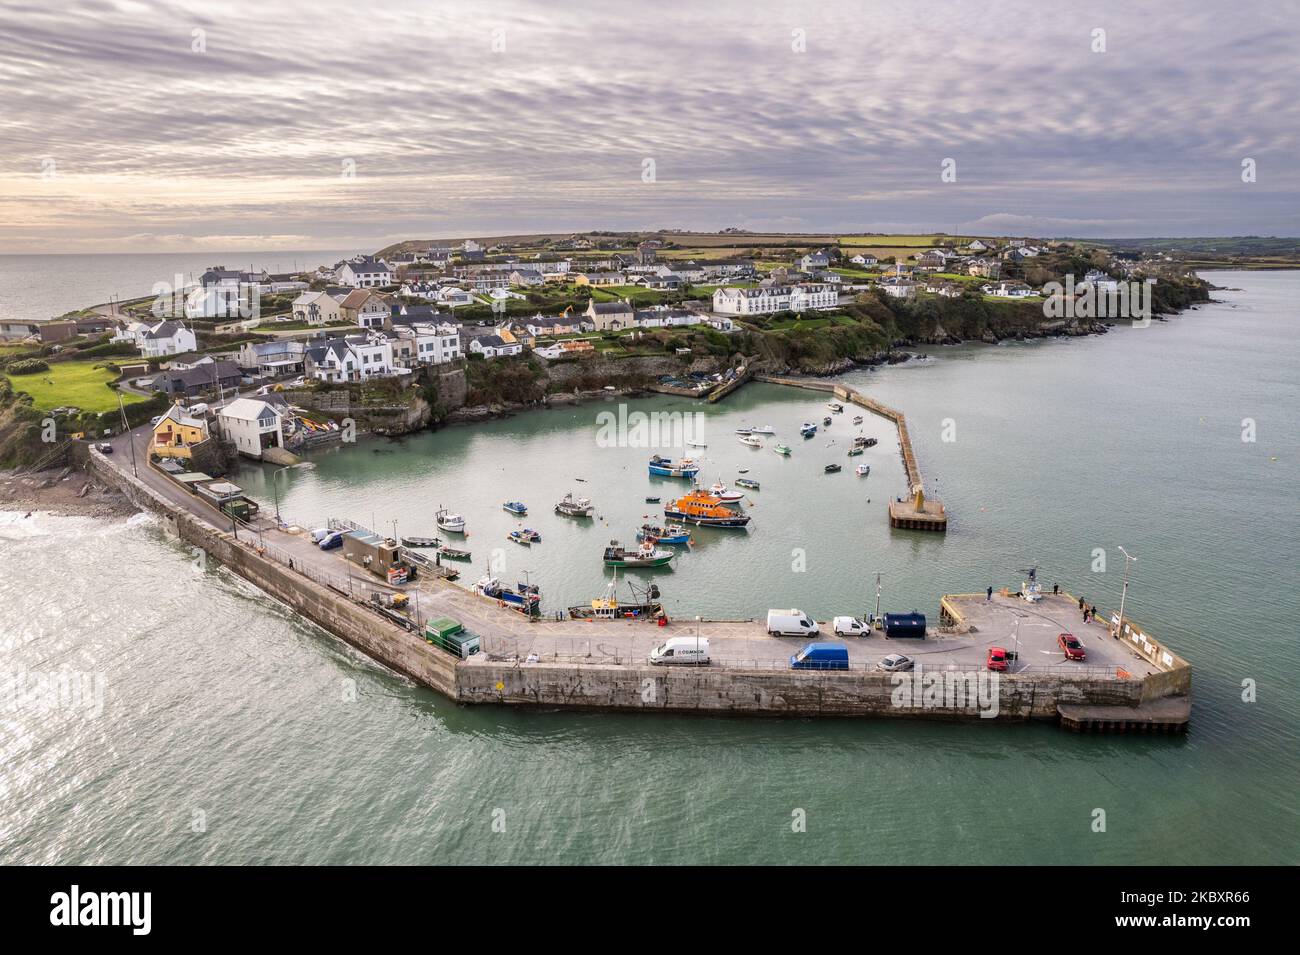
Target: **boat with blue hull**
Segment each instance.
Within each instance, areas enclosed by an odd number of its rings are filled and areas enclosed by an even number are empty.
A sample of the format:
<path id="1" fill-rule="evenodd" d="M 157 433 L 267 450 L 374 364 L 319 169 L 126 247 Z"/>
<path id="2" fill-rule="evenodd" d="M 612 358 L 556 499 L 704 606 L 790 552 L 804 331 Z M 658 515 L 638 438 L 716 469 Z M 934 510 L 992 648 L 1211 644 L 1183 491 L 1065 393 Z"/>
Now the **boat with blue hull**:
<path id="1" fill-rule="evenodd" d="M 502 503 L 503 509 L 520 516 L 526 516 L 527 512 L 527 508 L 524 503 L 516 501 Z"/>
<path id="2" fill-rule="evenodd" d="M 678 546 L 690 545 L 691 541 L 690 532 L 684 527 L 677 525 L 660 526 L 644 524 L 636 535 L 638 541 L 649 540 L 659 544 Z"/>
<path id="3" fill-rule="evenodd" d="M 474 592 L 486 597 L 497 600 L 500 604 L 530 616 L 540 615 L 540 592 L 538 586 L 525 583 L 518 583 L 516 589 L 511 589 L 501 584 L 500 579 L 489 574 L 479 579 L 473 586 Z"/>
<path id="4" fill-rule="evenodd" d="M 687 457 L 676 461 L 656 455 L 649 460 L 648 467 L 651 475 L 679 478 L 693 478 L 700 472 L 700 465 Z"/>

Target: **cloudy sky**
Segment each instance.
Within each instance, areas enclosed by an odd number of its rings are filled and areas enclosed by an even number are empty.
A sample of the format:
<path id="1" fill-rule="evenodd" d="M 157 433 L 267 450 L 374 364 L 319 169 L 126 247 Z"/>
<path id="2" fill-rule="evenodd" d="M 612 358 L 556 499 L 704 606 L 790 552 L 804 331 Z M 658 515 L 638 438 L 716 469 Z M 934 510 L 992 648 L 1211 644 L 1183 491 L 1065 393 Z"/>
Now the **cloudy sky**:
<path id="1" fill-rule="evenodd" d="M 1294 3 L 761 3 L 385 2 L 249 0 L 178 2 L 0 0 L 0 252 L 375 248 L 399 239 L 535 231 L 658 228 L 860 231 L 929 230 L 1092 236 L 1300 234 L 1300 8 Z M 1241 181 L 1245 159 L 1255 160 L 1256 182 Z M 955 182 L 941 179 L 946 159 L 955 162 Z"/>

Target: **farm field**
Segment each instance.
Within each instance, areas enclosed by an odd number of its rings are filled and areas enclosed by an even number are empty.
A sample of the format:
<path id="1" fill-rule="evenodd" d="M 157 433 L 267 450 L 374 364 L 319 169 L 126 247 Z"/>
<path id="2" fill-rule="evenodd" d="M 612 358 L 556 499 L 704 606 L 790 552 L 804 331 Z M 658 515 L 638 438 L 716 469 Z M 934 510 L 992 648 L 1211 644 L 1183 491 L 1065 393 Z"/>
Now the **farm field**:
<path id="1" fill-rule="evenodd" d="M 115 409 L 118 404 L 117 393 L 107 385 L 118 377 L 99 362 L 90 361 L 51 362 L 49 370 L 29 375 L 6 375 L 16 392 L 23 392 L 31 396 L 35 409 L 46 410 L 66 406 L 75 407 L 83 411 L 97 413 Z M 140 396 L 123 392 L 124 403 L 130 404 L 145 400 Z"/>

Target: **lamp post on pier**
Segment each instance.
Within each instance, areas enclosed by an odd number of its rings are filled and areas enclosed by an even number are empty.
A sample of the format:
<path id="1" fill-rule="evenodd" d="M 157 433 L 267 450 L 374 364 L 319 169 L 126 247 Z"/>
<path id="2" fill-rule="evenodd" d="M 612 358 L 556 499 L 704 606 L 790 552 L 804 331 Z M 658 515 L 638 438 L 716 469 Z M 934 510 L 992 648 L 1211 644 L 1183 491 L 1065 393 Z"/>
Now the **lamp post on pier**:
<path id="1" fill-rule="evenodd" d="M 1118 548 L 1125 558 L 1125 570 L 1119 614 L 1119 622 L 1116 629 L 1116 638 L 1122 637 L 1125 620 L 1124 613 L 1128 586 L 1130 565 L 1132 562 L 1136 562 L 1137 558 L 1130 555 L 1123 546 L 1118 546 Z"/>

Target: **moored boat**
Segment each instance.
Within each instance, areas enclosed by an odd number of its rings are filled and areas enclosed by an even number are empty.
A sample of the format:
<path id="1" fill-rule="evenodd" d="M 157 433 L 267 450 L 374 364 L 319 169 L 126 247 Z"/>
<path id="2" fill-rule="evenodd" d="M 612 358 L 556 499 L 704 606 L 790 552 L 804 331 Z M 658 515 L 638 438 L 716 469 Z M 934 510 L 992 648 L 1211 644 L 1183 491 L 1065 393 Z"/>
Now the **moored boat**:
<path id="1" fill-rule="evenodd" d="M 711 496 L 715 497 L 724 504 L 736 504 L 742 501 L 744 497 L 744 493 L 730 491 L 723 482 L 719 481 L 710 486 L 709 492 Z"/>
<path id="2" fill-rule="evenodd" d="M 878 442 L 876 438 L 871 437 L 865 439 L 863 443 L 863 447 L 871 447 L 875 446 Z"/>
<path id="3" fill-rule="evenodd" d="M 657 496 L 648 496 L 644 499 L 646 503 L 660 503 L 661 498 Z"/>
<path id="4" fill-rule="evenodd" d="M 858 415 L 853 418 L 853 424 L 858 425 L 862 424 L 864 420 L 863 415 Z"/>
<path id="5" fill-rule="evenodd" d="M 440 538 L 432 537 L 407 536 L 402 536 L 400 539 L 403 546 L 411 548 L 438 548 L 441 544 Z"/>
<path id="6" fill-rule="evenodd" d="M 792 454 L 792 450 L 790 447 L 783 444 L 778 444 L 772 449 L 777 453 L 784 456 L 788 456 Z"/>
<path id="7" fill-rule="evenodd" d="M 824 467 L 824 473 L 839 473 L 842 469 L 839 464 L 829 464 Z"/>
<path id="8" fill-rule="evenodd" d="M 541 543 L 541 536 L 539 532 L 530 528 L 525 528 L 512 531 L 508 534 L 508 539 L 514 542 L 530 547 L 532 543 Z"/>
<path id="9" fill-rule="evenodd" d="M 809 438 L 816 434 L 817 430 L 817 425 L 812 422 L 804 422 L 799 431 L 804 438 Z"/>
<path id="10" fill-rule="evenodd" d="M 659 587 L 653 584 L 638 592 L 636 587 L 629 583 L 633 593 L 633 603 L 621 603 L 617 597 L 617 572 L 614 579 L 610 582 L 603 596 L 592 599 L 588 605 L 569 606 L 568 613 L 572 619 L 623 619 L 656 618 L 663 616 Z"/>
<path id="11" fill-rule="evenodd" d="M 756 480 L 745 478 L 738 478 L 735 482 L 738 486 L 753 490 L 760 490 L 760 483 Z"/>
<path id="12" fill-rule="evenodd" d="M 823 418 L 823 425 L 829 427 L 832 422 L 831 416 L 827 416 Z"/>
<path id="13" fill-rule="evenodd" d="M 738 435 L 751 435 L 753 432 L 753 428 L 743 427 L 735 429 L 735 433 Z"/>
<path id="14" fill-rule="evenodd" d="M 827 407 L 834 413 L 841 413 L 844 411 L 844 407 L 841 403 L 834 401 L 827 403 Z"/>
<path id="15" fill-rule="evenodd" d="M 868 476 L 871 470 L 870 465 L 864 464 L 859 464 L 855 470 L 856 474 L 863 477 Z"/>
<path id="16" fill-rule="evenodd" d="M 441 506 L 435 513 L 435 523 L 440 529 L 454 533 L 464 533 L 466 522 L 463 516 L 451 512 Z"/>
<path id="17" fill-rule="evenodd" d="M 860 446 L 855 445 L 847 451 L 848 456 L 859 456 L 863 454 L 864 448 Z"/>
<path id="18" fill-rule="evenodd" d="M 771 435 L 775 434 L 775 429 L 770 425 L 752 427 L 751 432 L 757 435 Z"/>
<path id="19" fill-rule="evenodd" d="M 649 473 L 653 475 L 680 478 L 692 478 L 700 471 L 700 466 L 689 458 L 683 458 L 677 461 L 654 454 L 648 463 Z"/>
<path id="20" fill-rule="evenodd" d="M 760 439 L 751 435 L 744 435 L 739 438 L 740 443 L 751 447 L 760 448 L 763 446 Z"/>
<path id="21" fill-rule="evenodd" d="M 664 505 L 664 513 L 666 518 L 703 526 L 735 528 L 742 528 L 748 525 L 751 519 L 748 515 L 734 511 L 715 497 L 702 490 L 697 489 Z"/>
<path id="22" fill-rule="evenodd" d="M 503 509 L 520 516 L 526 516 L 527 512 L 527 508 L 524 503 L 517 501 L 503 502 Z"/>
<path id="23" fill-rule="evenodd" d="M 637 547 L 633 549 L 623 548 L 616 539 L 605 548 L 603 560 L 606 566 L 619 567 L 659 567 L 668 564 L 677 553 L 664 548 L 657 547 L 654 540 L 645 540 Z"/>
<path id="24" fill-rule="evenodd" d="M 450 547 L 444 545 L 438 549 L 439 556 L 444 558 L 456 560 L 471 560 L 471 551 Z"/>
<path id="25" fill-rule="evenodd" d="M 576 517 L 590 517 L 594 511 L 594 507 L 590 499 L 585 497 L 576 497 L 571 493 L 566 493 L 563 499 L 555 505 L 555 512 L 562 515 Z"/>
<path id="26" fill-rule="evenodd" d="M 691 538 L 686 528 L 679 525 L 669 524 L 662 526 L 643 524 L 636 536 L 639 541 L 649 540 L 655 543 L 674 546 L 691 544 Z"/>

